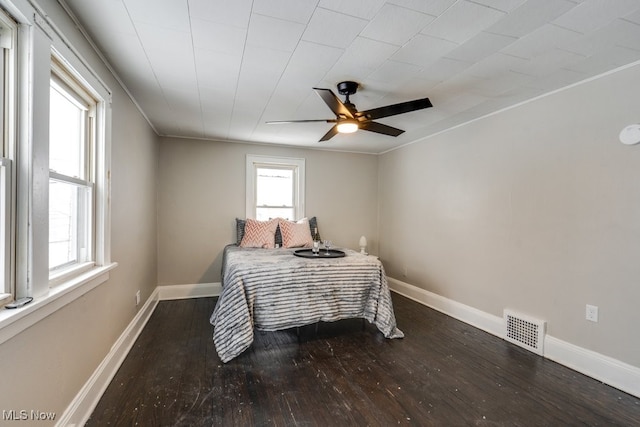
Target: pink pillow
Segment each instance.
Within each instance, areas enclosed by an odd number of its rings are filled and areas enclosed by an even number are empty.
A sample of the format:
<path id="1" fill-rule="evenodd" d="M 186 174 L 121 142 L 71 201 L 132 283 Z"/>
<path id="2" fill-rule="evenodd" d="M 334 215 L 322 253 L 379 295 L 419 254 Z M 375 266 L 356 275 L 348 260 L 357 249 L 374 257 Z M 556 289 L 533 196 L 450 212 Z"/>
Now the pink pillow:
<path id="1" fill-rule="evenodd" d="M 305 247 L 313 247 L 313 242 L 307 217 L 295 222 L 289 221 L 281 219 L 279 223 L 282 236 L 283 246 L 284 248 Z"/>
<path id="2" fill-rule="evenodd" d="M 259 221 L 252 219 L 247 219 L 244 230 L 244 235 L 240 243 L 240 247 L 274 248 L 275 244 L 275 234 L 278 223 L 278 219 L 274 219 L 267 221 Z"/>

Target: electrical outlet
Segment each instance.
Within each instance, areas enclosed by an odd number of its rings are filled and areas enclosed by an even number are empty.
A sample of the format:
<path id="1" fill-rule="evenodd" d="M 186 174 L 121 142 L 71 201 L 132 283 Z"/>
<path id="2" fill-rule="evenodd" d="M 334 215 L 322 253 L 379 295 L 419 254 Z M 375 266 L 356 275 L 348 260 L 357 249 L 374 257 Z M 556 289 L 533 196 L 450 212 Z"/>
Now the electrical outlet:
<path id="1" fill-rule="evenodd" d="M 586 304 L 586 320 L 588 320 L 594 322 L 598 322 L 598 307 L 596 306 Z"/>
<path id="2" fill-rule="evenodd" d="M 135 295 L 136 305 L 137 307 L 140 303 L 141 299 L 140 290 L 138 290 Z"/>

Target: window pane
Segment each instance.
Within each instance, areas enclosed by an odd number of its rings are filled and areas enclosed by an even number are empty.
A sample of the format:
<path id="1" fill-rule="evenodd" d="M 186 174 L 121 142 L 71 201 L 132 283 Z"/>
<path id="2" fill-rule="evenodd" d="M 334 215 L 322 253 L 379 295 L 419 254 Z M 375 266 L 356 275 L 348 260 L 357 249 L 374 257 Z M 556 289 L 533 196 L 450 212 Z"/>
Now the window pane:
<path id="1" fill-rule="evenodd" d="M 85 110 L 63 93 L 63 89 L 52 83 L 50 93 L 50 170 L 72 177 L 84 178 L 84 122 Z"/>
<path id="2" fill-rule="evenodd" d="M 9 207 L 8 192 L 9 187 L 8 182 L 9 177 L 6 169 L 4 165 L 0 163 L 0 294 L 7 293 L 11 291 L 7 273 L 9 266 L 9 258 L 7 252 L 9 240 L 9 220 L 8 215 L 10 211 Z M 0 136 L 1 140 L 0 147 L 0 157 L 6 156 L 7 142 L 5 139 L 5 122 L 6 120 L 5 107 L 7 100 L 5 97 L 5 57 L 9 51 L 5 49 L 0 49 Z"/>
<path id="3" fill-rule="evenodd" d="M 53 269 L 62 267 L 71 264 L 86 261 L 88 254 L 88 227 L 90 190 L 86 187 L 50 179 L 49 192 L 49 268 Z"/>
<path id="4" fill-rule="evenodd" d="M 10 204 L 10 181 L 11 175 L 8 169 L 9 161 L 6 159 L 0 159 L 0 293 L 10 293 L 11 287 L 9 278 L 10 226 L 10 213 L 11 209 Z"/>
<path id="5" fill-rule="evenodd" d="M 5 91 L 5 85 L 7 73 L 6 65 L 8 61 L 6 61 L 9 51 L 6 49 L 0 49 L 0 134 L 2 137 L 2 143 L 0 146 L 0 157 L 7 157 L 7 145 L 8 141 L 5 141 L 5 128 L 7 119 L 6 108 L 8 101 Z"/>
<path id="6" fill-rule="evenodd" d="M 289 169 L 257 168 L 256 196 L 257 196 L 256 202 L 257 206 L 269 206 L 271 207 L 279 206 L 293 207 L 293 170 Z"/>
<path id="7" fill-rule="evenodd" d="M 260 221 L 268 220 L 274 218 L 282 218 L 290 220 L 294 220 L 294 208 L 256 208 L 256 219 Z"/>

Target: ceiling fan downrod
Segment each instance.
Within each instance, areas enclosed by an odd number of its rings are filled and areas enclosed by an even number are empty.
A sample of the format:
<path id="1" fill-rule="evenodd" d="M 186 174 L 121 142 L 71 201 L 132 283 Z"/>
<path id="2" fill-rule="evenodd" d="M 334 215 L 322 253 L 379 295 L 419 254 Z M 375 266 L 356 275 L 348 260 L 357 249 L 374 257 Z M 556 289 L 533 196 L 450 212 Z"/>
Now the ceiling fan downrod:
<path id="1" fill-rule="evenodd" d="M 352 107 L 353 111 L 356 111 L 355 105 L 350 102 L 350 96 L 356 93 L 359 86 L 358 82 L 350 81 L 344 81 L 337 84 L 337 89 L 340 94 L 345 96 L 345 100 L 344 104 Z"/>

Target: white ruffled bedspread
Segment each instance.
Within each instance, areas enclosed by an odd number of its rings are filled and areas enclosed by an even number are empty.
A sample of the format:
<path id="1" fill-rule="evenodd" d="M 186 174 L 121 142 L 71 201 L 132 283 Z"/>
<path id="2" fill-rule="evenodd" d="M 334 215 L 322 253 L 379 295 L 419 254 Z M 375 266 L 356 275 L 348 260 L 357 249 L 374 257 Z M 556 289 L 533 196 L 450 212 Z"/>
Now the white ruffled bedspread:
<path id="1" fill-rule="evenodd" d="M 268 249 L 240 248 L 235 245 L 229 245 L 224 249 L 222 291 L 210 320 L 214 328 L 213 340 L 219 357 L 225 363 L 236 357 L 250 347 L 254 338 L 254 327 L 260 330 L 273 331 L 297 327 L 322 321 L 327 322 L 350 318 L 363 318 L 374 324 L 386 338 L 401 338 L 405 335 L 397 327 L 386 276 L 382 263 L 377 258 L 364 255 L 349 249 L 342 249 L 347 256 L 340 258 L 307 259 L 293 255 L 293 249 Z"/>

